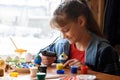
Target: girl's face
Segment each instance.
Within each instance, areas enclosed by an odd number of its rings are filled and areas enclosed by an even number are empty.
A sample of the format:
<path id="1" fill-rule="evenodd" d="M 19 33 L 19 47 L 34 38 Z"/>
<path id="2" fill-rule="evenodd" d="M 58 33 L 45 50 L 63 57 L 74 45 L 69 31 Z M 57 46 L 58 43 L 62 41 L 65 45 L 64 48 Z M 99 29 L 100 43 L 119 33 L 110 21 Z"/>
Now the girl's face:
<path id="1" fill-rule="evenodd" d="M 62 27 L 58 27 L 57 30 L 59 30 L 61 32 L 61 36 L 69 41 L 70 45 L 71 44 L 75 43 L 81 40 L 84 35 L 84 30 L 82 26 L 81 28 L 80 22 L 79 24 L 79 20 L 78 22 L 70 22 L 66 25 Z"/>

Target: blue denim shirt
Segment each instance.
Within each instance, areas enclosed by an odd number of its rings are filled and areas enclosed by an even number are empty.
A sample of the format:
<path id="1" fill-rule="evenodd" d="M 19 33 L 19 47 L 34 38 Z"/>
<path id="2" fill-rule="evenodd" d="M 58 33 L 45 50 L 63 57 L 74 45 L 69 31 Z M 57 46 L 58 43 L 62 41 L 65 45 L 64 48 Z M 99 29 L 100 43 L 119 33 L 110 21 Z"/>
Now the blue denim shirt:
<path id="1" fill-rule="evenodd" d="M 85 58 L 84 62 L 85 60 L 84 64 L 88 65 L 92 70 L 102 72 L 111 74 L 120 75 L 120 71 L 119 58 L 117 53 L 111 45 L 109 45 L 109 42 L 105 39 L 99 37 L 92 33 L 90 33 L 92 38 L 91 39 L 85 51 Z M 61 39 L 63 38 L 60 39 L 55 43 L 45 48 L 44 50 L 51 51 L 52 51 L 58 54 L 58 55 L 64 52 L 69 57 L 70 46 L 69 42 L 65 39 Z M 38 65 L 40 62 L 39 60 L 39 62 Z"/>

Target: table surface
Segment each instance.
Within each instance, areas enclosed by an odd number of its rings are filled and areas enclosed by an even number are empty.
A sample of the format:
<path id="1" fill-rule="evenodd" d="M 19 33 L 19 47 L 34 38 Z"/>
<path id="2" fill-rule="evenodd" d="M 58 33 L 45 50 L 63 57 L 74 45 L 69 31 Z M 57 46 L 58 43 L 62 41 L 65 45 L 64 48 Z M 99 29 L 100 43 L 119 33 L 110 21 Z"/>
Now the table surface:
<path id="1" fill-rule="evenodd" d="M 71 74 L 69 69 L 64 69 L 65 73 L 66 74 L 60 75 L 56 74 L 56 71 L 55 66 L 52 66 L 47 68 L 47 73 L 46 80 L 59 80 L 59 78 L 66 76 L 77 75 L 81 75 L 80 70 L 78 70 L 77 74 Z M 120 80 L 120 76 L 111 75 L 103 73 L 97 72 L 90 70 L 88 70 L 88 74 L 93 75 L 97 76 L 96 77 L 96 79 L 94 80 Z M 30 73 L 19 73 L 18 77 L 17 77 L 14 79 L 7 79 L 9 78 L 13 78 L 11 77 L 10 77 L 8 73 L 7 74 L 6 72 L 4 77 L 0 77 L 0 80 L 36 80 L 36 77 L 32 77 L 31 78 Z"/>

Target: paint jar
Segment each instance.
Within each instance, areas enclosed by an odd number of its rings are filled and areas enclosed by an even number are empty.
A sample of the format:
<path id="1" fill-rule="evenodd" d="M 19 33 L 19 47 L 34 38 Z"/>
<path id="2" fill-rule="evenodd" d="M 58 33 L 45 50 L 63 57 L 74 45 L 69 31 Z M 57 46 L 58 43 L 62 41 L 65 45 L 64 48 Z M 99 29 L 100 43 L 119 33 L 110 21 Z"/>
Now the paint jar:
<path id="1" fill-rule="evenodd" d="M 36 77 L 36 72 L 37 74 L 38 68 L 36 67 L 31 67 L 30 70 L 30 76 L 32 77 Z"/>
<path id="2" fill-rule="evenodd" d="M 63 64 L 61 63 L 57 63 L 56 66 L 56 70 L 62 70 L 63 68 Z"/>
<path id="3" fill-rule="evenodd" d="M 81 74 L 87 74 L 88 70 L 88 66 L 84 65 L 80 67 L 81 71 Z"/>
<path id="4" fill-rule="evenodd" d="M 78 69 L 78 66 L 72 66 L 70 67 L 70 71 L 72 74 L 76 74 Z"/>
<path id="5" fill-rule="evenodd" d="M 4 75 L 4 69 L 0 68 L 0 77 L 3 77 Z"/>
<path id="6" fill-rule="evenodd" d="M 40 65 L 38 68 L 38 72 L 41 72 L 46 73 L 47 71 L 47 65 Z"/>

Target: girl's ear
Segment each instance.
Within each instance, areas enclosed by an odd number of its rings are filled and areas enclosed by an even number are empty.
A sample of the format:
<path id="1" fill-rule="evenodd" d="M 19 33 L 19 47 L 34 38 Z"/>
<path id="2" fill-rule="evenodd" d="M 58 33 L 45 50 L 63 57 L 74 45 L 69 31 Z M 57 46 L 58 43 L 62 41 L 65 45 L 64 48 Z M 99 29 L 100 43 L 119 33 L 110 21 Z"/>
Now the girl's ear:
<path id="1" fill-rule="evenodd" d="M 78 19 L 78 24 L 82 27 L 84 27 L 86 24 L 86 20 L 84 16 L 79 16 Z"/>

